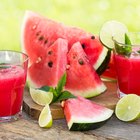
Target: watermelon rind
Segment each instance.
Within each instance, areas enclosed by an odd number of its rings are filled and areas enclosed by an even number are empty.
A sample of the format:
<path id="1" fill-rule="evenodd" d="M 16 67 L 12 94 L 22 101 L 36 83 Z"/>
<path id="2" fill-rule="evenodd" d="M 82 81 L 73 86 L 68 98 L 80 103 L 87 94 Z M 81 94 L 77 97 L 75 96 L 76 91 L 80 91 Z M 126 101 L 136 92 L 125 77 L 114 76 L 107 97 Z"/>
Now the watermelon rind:
<path id="1" fill-rule="evenodd" d="M 102 83 L 98 85 L 97 84 L 95 89 L 95 86 L 93 89 L 91 88 L 92 89 L 80 90 L 66 89 L 67 90 L 71 92 L 73 94 L 77 96 L 81 96 L 87 98 L 89 98 L 97 96 L 101 94 L 106 91 L 107 87 Z"/>
<path id="2" fill-rule="evenodd" d="M 108 56 L 108 49 L 105 47 L 104 46 L 101 54 L 100 53 L 98 60 L 97 61 L 93 66 L 96 71 L 101 65 L 102 67 L 102 64 L 107 56 Z"/>
<path id="3" fill-rule="evenodd" d="M 101 62 L 103 63 L 100 65 L 99 66 L 96 70 L 96 72 L 100 75 L 105 71 L 108 66 L 108 65 L 110 61 L 111 54 L 111 50 L 108 49 L 104 47 L 105 49 L 106 51 L 107 49 L 106 57 L 105 57 L 101 59 L 105 59 Z M 102 55 L 99 56 L 102 57 L 106 54 L 105 53 Z M 100 60 L 100 59 L 99 58 L 99 60 Z"/>
<path id="4" fill-rule="evenodd" d="M 113 113 L 113 110 L 109 109 L 107 109 L 102 115 L 92 118 L 88 118 L 88 119 L 85 117 L 86 118 L 82 117 L 80 118 L 79 116 L 78 118 L 75 116 L 71 117 L 70 121 L 68 123 L 68 127 L 70 131 L 85 131 L 95 129 L 100 127 L 108 121 L 111 117 Z"/>

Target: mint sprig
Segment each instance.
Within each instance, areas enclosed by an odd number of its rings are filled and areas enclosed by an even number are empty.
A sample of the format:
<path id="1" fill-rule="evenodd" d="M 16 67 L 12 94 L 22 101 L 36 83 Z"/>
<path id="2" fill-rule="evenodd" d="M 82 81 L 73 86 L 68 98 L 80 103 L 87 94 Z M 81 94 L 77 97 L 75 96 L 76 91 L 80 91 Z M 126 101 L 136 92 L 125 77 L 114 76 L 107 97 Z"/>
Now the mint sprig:
<path id="1" fill-rule="evenodd" d="M 64 74 L 59 81 L 56 87 L 44 86 L 38 89 L 41 90 L 48 92 L 52 92 L 53 94 L 53 99 L 51 103 L 52 103 L 64 100 L 71 98 L 76 98 L 76 96 L 75 96 L 68 91 L 67 90 L 63 90 L 64 87 L 66 83 L 66 73 L 64 73 Z"/>
<path id="2" fill-rule="evenodd" d="M 117 53 L 123 55 L 127 56 L 128 58 L 131 54 L 132 50 L 132 45 L 130 40 L 127 34 L 125 32 L 125 47 L 122 43 L 122 45 L 117 43 L 116 41 L 115 44 L 115 48 Z"/>

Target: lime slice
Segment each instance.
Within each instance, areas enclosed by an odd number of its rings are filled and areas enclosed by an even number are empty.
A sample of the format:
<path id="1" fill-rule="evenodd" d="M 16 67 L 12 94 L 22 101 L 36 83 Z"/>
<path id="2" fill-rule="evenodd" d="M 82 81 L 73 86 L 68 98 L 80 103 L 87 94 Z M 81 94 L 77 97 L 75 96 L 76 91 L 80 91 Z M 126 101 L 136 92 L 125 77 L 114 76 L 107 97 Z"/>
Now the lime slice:
<path id="1" fill-rule="evenodd" d="M 119 42 L 124 43 L 125 41 L 125 33 L 127 33 L 128 32 L 127 27 L 123 24 L 117 21 L 111 20 L 113 21 L 109 21 L 103 24 L 102 28 L 101 28 L 99 36 L 100 40 L 104 46 L 105 46 L 110 49 L 113 49 L 114 47 L 114 45 L 113 38 Z"/>
<path id="2" fill-rule="evenodd" d="M 53 98 L 53 93 L 51 92 L 45 92 L 45 91 L 33 88 L 30 87 L 30 94 L 34 102 L 40 105 L 45 106 L 46 104 L 50 104 Z"/>
<path id="3" fill-rule="evenodd" d="M 139 118 L 140 116 L 140 97 L 134 94 L 130 94 L 125 96 L 119 100 L 116 106 L 115 113 L 118 119 L 122 120 L 123 121 L 127 121 L 125 122 L 129 121 L 133 121 Z"/>
<path id="4" fill-rule="evenodd" d="M 39 122 L 39 125 L 40 127 L 49 128 L 51 127 L 53 122 L 51 112 L 49 106 L 49 104 L 46 104 L 44 108 L 42 110 L 40 114 L 38 122 Z"/>

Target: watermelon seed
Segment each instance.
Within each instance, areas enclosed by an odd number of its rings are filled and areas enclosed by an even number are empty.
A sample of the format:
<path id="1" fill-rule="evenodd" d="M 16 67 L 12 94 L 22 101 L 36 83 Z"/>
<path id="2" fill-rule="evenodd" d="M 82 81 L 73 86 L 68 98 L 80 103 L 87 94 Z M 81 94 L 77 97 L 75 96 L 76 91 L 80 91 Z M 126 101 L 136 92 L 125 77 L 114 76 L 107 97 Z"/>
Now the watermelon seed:
<path id="1" fill-rule="evenodd" d="M 43 40 L 44 38 L 45 37 L 41 36 L 37 39 L 39 39 L 39 41 Z"/>
<path id="2" fill-rule="evenodd" d="M 47 38 L 44 42 L 45 45 L 48 41 Z"/>
<path id="3" fill-rule="evenodd" d="M 50 55 L 54 52 L 51 51 L 49 51 L 48 54 Z"/>
<path id="4" fill-rule="evenodd" d="M 74 55 L 73 58 L 74 59 L 77 57 Z"/>
<path id="5" fill-rule="evenodd" d="M 42 31 L 38 31 L 36 34 L 36 36 L 39 36 L 41 32 Z"/>
<path id="6" fill-rule="evenodd" d="M 83 65 L 84 63 L 84 61 L 80 58 L 78 61 L 80 65 Z"/>
<path id="7" fill-rule="evenodd" d="M 68 63 L 66 66 L 67 71 L 70 67 L 70 65 Z"/>
<path id="8" fill-rule="evenodd" d="M 82 48 L 85 49 L 86 45 L 85 47 L 85 44 L 82 44 Z"/>
<path id="9" fill-rule="evenodd" d="M 91 38 L 92 39 L 94 40 L 95 38 L 96 37 L 92 35 Z"/>
<path id="10" fill-rule="evenodd" d="M 53 66 L 53 62 L 51 60 L 48 64 L 49 67 L 52 67 Z"/>
<path id="11" fill-rule="evenodd" d="M 40 57 L 38 57 L 36 61 L 36 63 L 38 63 L 43 59 Z"/>
<path id="12" fill-rule="evenodd" d="M 35 25 L 31 28 L 34 30 L 35 30 L 37 26 Z"/>

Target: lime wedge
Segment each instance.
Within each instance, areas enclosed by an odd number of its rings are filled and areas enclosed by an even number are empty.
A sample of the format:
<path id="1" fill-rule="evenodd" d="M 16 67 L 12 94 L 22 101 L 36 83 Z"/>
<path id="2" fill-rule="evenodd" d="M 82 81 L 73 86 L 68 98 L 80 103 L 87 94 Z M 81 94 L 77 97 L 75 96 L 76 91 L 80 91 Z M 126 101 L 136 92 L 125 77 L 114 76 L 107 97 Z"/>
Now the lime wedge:
<path id="1" fill-rule="evenodd" d="M 51 92 L 45 92 L 45 91 L 33 88 L 30 87 L 30 94 L 34 102 L 42 106 L 45 106 L 46 104 L 50 104 L 53 98 L 53 93 Z"/>
<path id="2" fill-rule="evenodd" d="M 133 121 L 139 118 L 140 116 L 140 97 L 134 94 L 129 94 L 125 96 L 119 100 L 116 106 L 115 113 L 118 119 L 122 120 L 123 121 L 127 121 L 125 122 L 129 121 Z"/>
<path id="3" fill-rule="evenodd" d="M 124 43 L 125 39 L 125 33 L 127 33 L 128 32 L 127 27 L 123 24 L 117 21 L 113 20 L 111 21 L 109 21 L 103 24 L 102 28 L 101 28 L 99 36 L 100 40 L 104 46 L 105 46 L 110 49 L 113 49 L 114 47 L 114 45 L 113 38 L 119 42 Z"/>
<path id="4" fill-rule="evenodd" d="M 39 125 L 40 127 L 49 128 L 51 127 L 53 122 L 51 112 L 49 106 L 49 104 L 46 104 L 44 108 L 42 110 L 40 114 L 38 122 L 39 122 Z"/>

